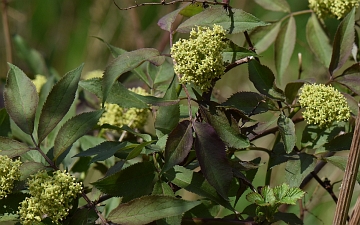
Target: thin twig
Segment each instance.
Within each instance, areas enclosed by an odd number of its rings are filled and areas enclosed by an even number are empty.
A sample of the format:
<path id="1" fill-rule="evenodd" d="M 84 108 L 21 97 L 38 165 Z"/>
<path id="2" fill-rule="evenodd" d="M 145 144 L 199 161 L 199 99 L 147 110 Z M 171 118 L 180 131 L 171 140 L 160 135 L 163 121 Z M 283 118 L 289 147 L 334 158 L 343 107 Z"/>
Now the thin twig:
<path id="1" fill-rule="evenodd" d="M 8 19 L 7 10 L 8 3 L 7 0 L 2 0 L 2 8 L 1 6 L 2 12 L 2 21 L 4 33 L 5 43 L 6 54 L 6 58 L 7 62 L 12 63 L 12 50 L 10 34 L 9 27 Z"/>
<path id="2" fill-rule="evenodd" d="M 226 67 L 224 71 L 224 73 L 228 72 L 230 70 L 235 67 L 236 67 L 245 63 L 247 63 L 251 60 L 255 58 L 252 56 L 248 56 L 250 57 L 247 57 L 237 60 L 233 63 L 232 63 L 227 66 Z"/>
<path id="3" fill-rule="evenodd" d="M 200 3 L 204 5 L 221 5 L 227 8 L 231 8 L 230 7 L 228 3 L 212 1 L 208 1 L 204 0 L 205 1 L 193 0 L 176 0 L 169 2 L 162 1 L 160 2 L 141 3 L 139 5 L 135 0 L 135 5 L 129 7 L 123 8 L 119 7 L 115 1 L 116 0 L 113 0 L 114 3 L 119 10 L 127 10 L 143 6 L 150 5 L 172 5 L 172 4 L 188 2 L 193 3 Z"/>
<path id="4" fill-rule="evenodd" d="M 59 169 L 53 161 L 51 160 L 50 159 L 41 149 L 40 147 L 35 140 L 33 135 L 30 135 L 33 142 L 36 147 L 35 148 L 43 157 L 49 164 L 54 170 L 59 170 Z"/>
<path id="5" fill-rule="evenodd" d="M 356 120 L 355 125 L 354 133 L 350 149 L 350 154 L 349 152 L 348 160 L 345 171 L 343 180 L 341 186 L 335 213 L 335 217 L 333 221 L 333 225 L 342 225 L 346 224 L 346 220 L 348 215 L 351 199 L 353 195 L 353 192 L 356 179 L 360 162 L 360 113 L 359 113 Z M 360 104 L 357 105 L 360 107 Z"/>
<path id="6" fill-rule="evenodd" d="M 83 198 L 84 198 L 90 207 L 93 208 L 99 217 L 101 221 L 102 225 L 109 225 L 106 221 L 104 217 L 103 217 L 101 213 L 97 208 L 95 204 L 91 201 L 85 193 L 83 190 L 81 193 Z"/>

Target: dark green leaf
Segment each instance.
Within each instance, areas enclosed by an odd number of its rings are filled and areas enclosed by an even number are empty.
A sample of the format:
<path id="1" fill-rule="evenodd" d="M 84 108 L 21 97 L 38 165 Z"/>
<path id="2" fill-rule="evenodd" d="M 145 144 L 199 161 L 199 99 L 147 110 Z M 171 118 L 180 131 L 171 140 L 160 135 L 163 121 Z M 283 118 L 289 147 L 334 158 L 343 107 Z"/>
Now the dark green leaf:
<path id="1" fill-rule="evenodd" d="M 285 174 L 285 179 L 286 183 L 290 185 L 290 187 L 299 187 L 303 179 L 311 172 L 312 172 L 315 166 L 316 162 L 313 157 L 313 156 L 303 153 L 300 154 L 294 157 L 294 160 L 287 161 L 286 165 Z"/>
<path id="2" fill-rule="evenodd" d="M 85 225 L 94 224 L 94 222 L 96 222 L 91 219 L 95 217 L 98 218 L 98 217 L 95 211 L 91 209 L 85 208 L 81 208 L 83 209 L 76 209 L 73 216 L 68 220 L 68 224 L 66 220 L 65 223 L 67 225 Z"/>
<path id="3" fill-rule="evenodd" d="M 54 145 L 54 161 L 64 152 L 78 139 L 84 135 L 92 129 L 96 125 L 104 110 L 92 111 L 94 112 L 83 113 L 74 117 L 69 120 L 62 126 L 57 135 Z"/>
<path id="4" fill-rule="evenodd" d="M 352 91 L 358 95 L 360 95 L 360 65 L 359 63 L 355 63 L 344 71 L 341 75 L 335 78 L 334 80 L 339 83 L 350 89 Z"/>
<path id="5" fill-rule="evenodd" d="M 337 136 L 329 142 L 324 145 L 325 150 L 330 151 L 337 151 L 350 150 L 353 134 L 354 133 L 347 133 Z"/>
<path id="6" fill-rule="evenodd" d="M 152 194 L 153 195 L 160 195 L 171 196 L 175 197 L 175 193 L 174 195 L 173 191 L 169 185 L 165 182 L 159 180 L 155 183 L 154 188 Z"/>
<path id="7" fill-rule="evenodd" d="M 269 164 L 268 166 L 270 169 L 277 165 L 281 164 L 288 161 L 288 160 L 297 159 L 296 156 L 293 155 L 297 153 L 294 153 L 288 154 L 285 152 L 285 148 L 283 143 L 282 142 L 278 142 L 270 153 L 271 154 L 270 157 L 268 164 Z"/>
<path id="8" fill-rule="evenodd" d="M 250 143 L 247 137 L 241 134 L 237 122 L 232 119 L 230 124 L 225 114 L 219 110 L 218 110 L 213 114 L 206 109 L 202 106 L 200 105 L 199 107 L 202 117 L 206 119 L 204 120 L 211 125 L 222 140 L 227 146 L 238 149 L 242 149 L 246 148 L 250 146 Z"/>
<path id="9" fill-rule="evenodd" d="M 166 145 L 165 150 L 165 163 L 162 169 L 161 173 L 165 172 L 169 169 L 178 164 L 182 162 L 188 154 L 192 147 L 193 141 L 193 135 L 191 122 L 188 120 L 184 120 L 178 124 L 175 128 L 169 135 Z"/>
<path id="10" fill-rule="evenodd" d="M 253 30 L 250 34 L 251 39 L 254 43 L 254 49 L 255 47 L 257 53 L 259 54 L 265 51 L 268 47 L 272 45 L 276 38 L 279 32 L 281 26 L 281 22 L 277 22 L 265 27 L 258 27 Z"/>
<path id="11" fill-rule="evenodd" d="M 281 113 L 278 120 L 277 124 L 278 124 L 280 134 L 285 147 L 285 151 L 288 153 L 292 152 L 293 148 L 295 147 L 296 141 L 295 126 L 292 120 L 284 115 L 285 114 Z"/>
<path id="12" fill-rule="evenodd" d="M 346 156 L 333 156 L 329 157 L 325 157 L 324 159 L 328 162 L 334 165 L 343 171 L 345 171 L 348 159 L 348 157 Z M 360 169 L 359 167 L 356 179 L 360 185 Z"/>
<path id="13" fill-rule="evenodd" d="M 3 109 L 0 109 L 0 136 L 7 137 L 11 132 L 10 122 L 10 118 L 5 108 L 1 108 Z"/>
<path id="14" fill-rule="evenodd" d="M 21 176 L 20 179 L 21 181 L 25 181 L 29 176 L 34 174 L 41 170 L 46 169 L 46 167 L 41 163 L 35 162 L 25 162 L 21 164 L 20 169 Z"/>
<path id="15" fill-rule="evenodd" d="M 25 144 L 9 138 L 4 137 L 0 137 L 0 155 L 6 155 L 11 158 L 22 155 L 23 154 L 30 150 L 29 148 L 30 147 Z"/>
<path id="16" fill-rule="evenodd" d="M 4 97 L 5 107 L 7 111 L 11 118 L 21 130 L 27 134 L 31 135 L 34 129 L 34 123 L 36 110 L 38 105 L 39 97 L 35 87 L 31 80 L 27 77 L 25 73 L 17 67 L 15 65 L 9 64 L 10 69 L 8 73 L 4 93 Z"/>
<path id="17" fill-rule="evenodd" d="M 123 197 L 123 201 L 127 201 L 144 195 L 148 195 L 152 191 L 153 187 L 153 180 L 155 176 L 155 168 L 152 162 L 142 162 L 130 166 L 118 172 L 92 183 L 95 187 L 104 193 L 109 194 L 115 196 Z"/>
<path id="18" fill-rule="evenodd" d="M 277 212 L 274 215 L 275 220 L 281 220 L 285 222 L 286 224 L 291 225 L 302 225 L 304 224 L 302 220 L 297 217 L 294 213 Z"/>
<path id="19" fill-rule="evenodd" d="M 283 99 L 284 99 L 283 92 L 276 88 L 275 83 L 275 79 L 274 75 L 271 70 L 267 67 L 263 65 L 262 65 L 256 60 L 252 60 L 248 63 L 249 77 L 251 82 L 253 83 L 255 87 L 260 93 L 270 97 L 270 98 Z"/>
<path id="20" fill-rule="evenodd" d="M 183 167 L 175 165 L 173 169 L 168 170 L 165 174 L 166 178 L 172 183 L 178 186 L 198 195 L 209 199 L 233 211 L 233 208 L 229 202 L 229 201 L 223 199 L 217 192 L 200 173 L 197 173 Z"/>
<path id="21" fill-rule="evenodd" d="M 103 98 L 102 100 L 104 104 L 108 96 L 113 85 L 120 76 L 124 73 L 134 69 L 146 61 L 151 61 L 160 55 L 159 51 L 155 49 L 145 48 L 144 49 L 140 49 L 130 52 L 125 53 L 119 56 L 112 61 L 107 67 L 104 73 L 103 83 L 102 88 Z"/>
<path id="22" fill-rule="evenodd" d="M 29 197 L 29 195 L 24 193 L 12 193 L 7 196 L 7 197 L 0 200 L 0 218 L 5 214 L 16 214 L 18 210 L 19 204 L 21 202 L 27 197 Z"/>
<path id="23" fill-rule="evenodd" d="M 88 156 L 97 155 L 89 162 L 91 163 L 93 162 L 102 161 L 107 159 L 114 155 L 115 153 L 126 146 L 126 142 L 121 142 L 105 141 L 100 144 L 85 151 L 81 152 L 74 156 L 72 157 L 84 157 Z"/>
<path id="24" fill-rule="evenodd" d="M 328 67 L 330 64 L 332 48 L 328 37 L 322 28 L 316 15 L 313 13 L 309 19 L 306 28 L 306 37 L 311 50 L 315 54 L 317 58 L 324 66 Z"/>
<path id="25" fill-rule="evenodd" d="M 305 81 L 298 80 L 296 81 L 287 83 L 285 89 L 285 94 L 287 103 L 292 104 L 296 97 L 300 88 L 302 87 L 305 82 Z"/>
<path id="26" fill-rule="evenodd" d="M 253 115 L 263 113 L 267 111 L 268 111 L 268 106 L 267 106 L 265 97 L 255 92 L 238 92 L 234 94 L 224 102 L 220 105 L 222 106 L 235 108 L 241 111 L 247 115 Z"/>
<path id="27" fill-rule="evenodd" d="M 211 27 L 215 24 L 220 25 L 230 34 L 239 33 L 246 31 L 248 31 L 260 26 L 264 26 L 268 25 L 268 24 L 260 20 L 254 16 L 240 9 L 232 8 L 229 14 L 221 7 L 213 7 L 204 11 L 194 16 L 187 20 L 178 27 L 177 31 L 181 33 L 189 33 L 193 27 L 198 26 L 206 26 Z"/>
<path id="28" fill-rule="evenodd" d="M 286 0 L 255 0 L 256 3 L 260 5 L 264 8 L 273 11 L 280 11 L 288 13 L 290 13 L 290 7 Z"/>
<path id="29" fill-rule="evenodd" d="M 132 225 L 137 225 L 146 224 L 151 222 L 162 218 L 180 215 L 201 203 L 200 201 L 191 202 L 169 196 L 144 196 L 130 202 L 120 205 L 111 212 L 110 213 L 107 219 L 113 222 L 121 224 Z"/>
<path id="30" fill-rule="evenodd" d="M 184 218 L 216 218 L 222 209 L 221 206 L 211 201 L 207 200 L 201 200 L 201 204 L 188 211 L 184 214 Z"/>
<path id="31" fill-rule="evenodd" d="M 129 127 L 125 125 L 121 127 L 121 130 L 124 130 L 130 133 L 143 139 L 145 140 L 143 141 L 150 142 L 152 140 L 150 135 L 148 134 L 142 134 L 135 131 Z"/>
<path id="32" fill-rule="evenodd" d="M 78 87 L 78 83 L 80 79 L 83 66 L 83 63 L 82 65 L 64 75 L 61 80 L 56 83 L 53 87 L 46 100 L 42 108 L 41 114 L 39 120 L 38 135 L 39 143 L 41 143 L 45 138 L 56 126 L 63 118 L 70 108 L 75 98 L 76 92 Z"/>
<path id="33" fill-rule="evenodd" d="M 225 149 L 225 145 L 220 138 L 213 127 L 208 124 L 204 123 L 195 122 L 193 125 L 195 130 L 196 135 L 195 142 L 195 149 L 198 160 L 203 174 L 208 181 L 218 192 L 224 199 L 228 199 L 227 195 L 233 175 L 232 174 L 232 169 L 227 159 Z"/>
<path id="34" fill-rule="evenodd" d="M 275 44 L 275 63 L 278 75 L 278 79 L 282 79 L 283 75 L 289 64 L 292 55 L 294 50 L 296 39 L 296 25 L 295 20 L 293 16 L 291 16 L 288 21 L 284 24 L 282 26 L 276 39 Z"/>
<path id="35" fill-rule="evenodd" d="M 245 48 L 232 44 L 231 47 L 224 49 L 222 54 L 223 56 L 223 61 L 228 63 L 232 63 L 236 60 L 252 56 L 255 57 L 260 57 L 255 53 Z"/>
<path id="36" fill-rule="evenodd" d="M 126 160 L 129 160 L 134 158 L 140 155 L 140 154 L 146 146 L 150 145 L 152 143 L 156 141 L 154 140 L 147 142 L 142 142 L 142 143 L 137 145 L 128 155 L 126 158 Z"/>
<path id="37" fill-rule="evenodd" d="M 351 51 L 353 47 L 355 36 L 355 27 L 354 29 L 355 21 L 355 7 L 341 22 L 336 32 L 334 39 L 333 47 L 332 56 L 329 68 L 329 71 L 331 75 L 345 63 L 348 59 L 351 53 Z"/>

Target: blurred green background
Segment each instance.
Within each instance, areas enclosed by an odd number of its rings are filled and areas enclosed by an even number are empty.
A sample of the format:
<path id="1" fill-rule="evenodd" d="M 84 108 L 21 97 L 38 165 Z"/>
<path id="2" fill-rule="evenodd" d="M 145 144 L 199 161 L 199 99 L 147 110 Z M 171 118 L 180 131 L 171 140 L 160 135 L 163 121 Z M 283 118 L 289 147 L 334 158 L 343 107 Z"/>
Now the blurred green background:
<path id="1" fill-rule="evenodd" d="M 105 44 L 93 37 L 99 37 L 111 44 L 129 51 L 145 47 L 157 48 L 165 53 L 169 53 L 169 34 L 157 27 L 157 21 L 163 16 L 179 7 L 179 4 L 167 6 L 146 6 L 124 11 L 120 11 L 114 4 L 112 0 L 33 0 L 29 1 L 17 0 L 9 0 L 7 9 L 9 24 L 9 30 L 14 43 L 15 38 L 21 36 L 30 48 L 36 49 L 45 60 L 46 68 L 52 67 L 61 76 L 85 62 L 83 74 L 96 69 L 104 70 L 112 58 Z M 310 14 L 296 16 L 297 32 L 297 42 L 291 61 L 283 80 L 277 82 L 282 89 L 287 82 L 297 79 L 298 73 L 298 53 L 302 53 L 303 65 L 303 78 L 314 77 L 320 81 L 327 76 L 326 70 L 311 53 L 306 40 L 305 27 Z M 316 182 L 312 181 L 306 189 L 307 193 L 303 202 L 306 208 L 304 224 L 331 224 L 335 205 L 331 198 Z M 255 90 L 252 84 L 248 81 L 246 64 L 238 67 L 225 75 L 217 84 L 215 89 L 220 100 L 225 99 L 235 92 Z M 276 21 L 287 15 L 284 13 L 267 11 L 253 1 L 247 0 L 232 0 L 231 5 L 236 8 L 240 8 L 265 21 Z M 27 55 L 21 55 L 15 45 L 12 43 L 13 63 L 22 69 L 32 78 L 36 72 L 24 59 Z M 1 20 L 0 39 L 0 79 L 5 79 L 7 70 L 3 20 Z M 320 178 L 328 177 L 332 182 L 341 180 L 342 172 L 334 167 L 328 164 L 319 175 Z M 261 53 L 261 61 L 275 72 L 273 44 L 269 49 Z M 284 166 L 280 165 L 274 168 L 272 185 L 279 185 L 284 179 Z M 260 156 L 264 163 L 268 160 L 266 155 L 259 152 L 241 152 L 239 156 L 244 160 L 251 160 Z M 308 1 L 289 1 L 293 12 L 308 9 Z M 264 185 L 266 165 L 262 165 L 254 181 L 255 186 Z M 255 142 L 260 147 L 271 148 L 275 136 L 270 135 Z M 327 28 L 326 32 L 332 37 L 338 24 L 336 20 L 330 19 L 325 21 Z M 131 0 L 116 0 L 117 4 L 121 7 L 126 7 L 134 5 L 135 1 Z M 237 206 L 240 212 L 248 204 L 243 196 Z M 238 35 L 232 38 L 239 44 L 245 43 L 243 35 Z M 136 2 L 159 2 L 159 0 L 153 1 L 140 0 Z M 334 191 L 338 193 L 339 184 L 334 186 Z M 297 213 L 298 206 L 289 208 Z M 359 193 L 360 188 L 356 187 L 355 193 Z M 55 71 L 45 70 L 51 73 Z M 270 118 L 262 118 L 267 121 Z M 299 124 L 300 128 L 305 124 Z"/>

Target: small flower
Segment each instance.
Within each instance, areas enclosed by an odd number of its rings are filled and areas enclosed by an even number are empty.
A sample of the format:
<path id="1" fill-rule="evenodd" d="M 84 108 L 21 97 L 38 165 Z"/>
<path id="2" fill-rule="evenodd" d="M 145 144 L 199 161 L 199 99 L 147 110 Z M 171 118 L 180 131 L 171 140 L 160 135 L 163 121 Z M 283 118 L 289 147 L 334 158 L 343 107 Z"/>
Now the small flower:
<path id="1" fill-rule="evenodd" d="M 222 26 L 214 24 L 213 29 L 206 27 L 198 27 L 190 32 L 190 36 L 189 40 L 181 39 L 172 46 L 171 50 L 171 54 L 176 63 L 174 67 L 175 72 L 181 76 L 180 81 L 182 83 L 187 83 L 191 82 L 200 87 L 203 91 L 207 91 L 212 85 L 212 81 L 217 78 L 220 78 L 224 73 L 225 68 L 223 61 L 222 51 L 228 44 L 224 41 L 226 38 L 226 33 Z"/>
<path id="2" fill-rule="evenodd" d="M 36 76 L 35 74 L 35 79 L 32 80 L 32 81 L 34 84 L 38 93 L 40 93 L 42 86 L 47 82 L 47 78 L 43 75 L 37 74 Z"/>
<path id="3" fill-rule="evenodd" d="M 353 7 L 359 7 L 359 0 L 309 0 L 309 8 L 313 10 L 318 16 L 320 18 L 333 17 L 337 17 L 337 19 L 340 19 L 346 16 L 347 13 L 350 12 Z"/>
<path id="4" fill-rule="evenodd" d="M 121 127 L 124 125 L 126 125 L 132 128 L 139 128 L 143 127 L 147 120 L 149 111 L 148 109 L 129 108 L 129 109 L 122 108 L 118 105 L 117 104 L 105 103 L 105 107 L 106 111 L 103 114 L 99 121 L 98 125 L 108 124 L 116 126 Z M 144 89 L 140 87 L 136 87 L 138 88 L 134 88 L 128 89 L 133 92 L 144 96 L 148 95 L 148 94 L 145 89 Z"/>
<path id="5" fill-rule="evenodd" d="M 338 121 L 347 121 L 350 116 L 350 110 L 346 100 L 344 96 L 337 90 L 331 86 L 326 86 L 322 84 L 305 84 L 301 90 L 299 101 L 300 105 L 305 108 L 303 115 L 304 119 L 310 124 L 317 124 L 322 127 L 330 126 L 333 122 Z"/>
<path id="6" fill-rule="evenodd" d="M 72 208 L 71 202 L 75 199 L 80 192 L 81 194 L 82 187 L 81 183 L 74 182 L 74 178 L 67 172 L 58 170 L 53 173 L 53 176 L 48 175 L 46 171 L 41 171 L 31 177 L 28 181 L 29 191 L 31 197 L 25 199 L 20 205 L 18 213 L 20 216 L 21 223 L 27 225 L 37 221 L 41 221 L 44 217 L 49 217 L 53 222 L 57 224 L 68 215 L 68 211 Z"/>
<path id="7" fill-rule="evenodd" d="M 7 194 L 11 193 L 12 190 L 14 185 L 14 181 L 19 180 L 20 178 L 20 169 L 21 161 L 19 160 L 13 160 L 7 156 L 5 155 L 0 155 L 0 199 L 7 197 Z"/>

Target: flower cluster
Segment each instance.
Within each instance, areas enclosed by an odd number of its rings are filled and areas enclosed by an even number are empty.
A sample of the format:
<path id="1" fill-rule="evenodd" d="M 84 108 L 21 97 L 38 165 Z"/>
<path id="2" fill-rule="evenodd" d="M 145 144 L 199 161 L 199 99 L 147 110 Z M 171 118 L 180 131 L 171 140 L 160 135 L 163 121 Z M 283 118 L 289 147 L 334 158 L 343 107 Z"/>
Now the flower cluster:
<path id="1" fill-rule="evenodd" d="M 5 155 L 0 155 L 0 199 L 7 197 L 7 194 L 11 193 L 12 190 L 14 185 L 14 181 L 19 180 L 20 178 L 20 169 L 21 161 L 19 160 L 13 160 L 7 156 Z"/>
<path id="2" fill-rule="evenodd" d="M 42 218 L 49 217 L 54 223 L 58 224 L 62 219 L 68 215 L 68 211 L 72 208 L 71 202 L 75 199 L 80 192 L 81 194 L 82 187 L 81 183 L 75 182 L 75 178 L 65 171 L 58 170 L 53 173 L 53 176 L 48 175 L 46 171 L 40 171 L 36 174 L 31 176 L 32 177 L 28 180 L 29 192 L 31 197 L 26 198 L 24 201 L 20 203 L 19 212 L 21 223 L 27 225 L 37 221 L 41 222 Z"/>
<path id="3" fill-rule="evenodd" d="M 305 84 L 301 90 L 301 93 L 299 97 L 299 102 L 301 106 L 305 108 L 303 115 L 304 119 L 310 124 L 317 124 L 321 127 L 325 127 L 330 125 L 336 121 L 347 121 L 350 116 L 350 110 L 346 100 L 344 96 L 337 90 L 331 86 L 326 86 L 322 84 Z"/>
<path id="4" fill-rule="evenodd" d="M 333 17 L 337 17 L 337 19 L 341 19 L 342 18 L 354 7 L 358 8 L 359 4 L 359 0 L 309 0 L 309 8 L 310 8 L 317 14 L 319 18 Z"/>
<path id="5" fill-rule="evenodd" d="M 35 75 L 35 79 L 32 80 L 32 81 L 34 84 L 38 93 L 40 93 L 42 86 L 47 82 L 47 78 L 43 75 L 37 74 L 39 75 Z"/>
<path id="6" fill-rule="evenodd" d="M 228 44 L 224 41 L 226 38 L 226 33 L 222 26 L 214 24 L 213 29 L 198 26 L 196 29 L 192 29 L 189 39 L 181 39 L 172 46 L 171 50 L 171 54 L 176 63 L 174 67 L 174 71 L 181 76 L 180 81 L 182 83 L 187 83 L 191 82 L 200 87 L 204 91 L 208 90 L 212 85 L 213 80 L 222 76 L 225 69 L 223 61 L 222 51 Z"/>
<path id="7" fill-rule="evenodd" d="M 121 108 L 118 104 L 105 103 L 105 107 L 106 111 L 103 114 L 99 121 L 98 125 L 108 124 L 116 126 L 121 127 L 124 125 L 126 125 L 132 128 L 141 128 L 146 123 L 148 116 L 149 109 L 128 108 L 130 109 Z M 148 95 L 148 94 L 145 89 L 144 89 L 140 87 L 136 87 L 138 88 L 134 88 L 128 89 L 133 92 L 144 96 Z"/>

